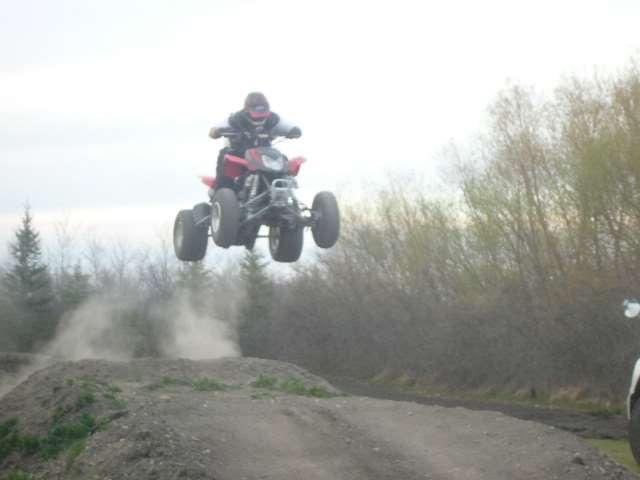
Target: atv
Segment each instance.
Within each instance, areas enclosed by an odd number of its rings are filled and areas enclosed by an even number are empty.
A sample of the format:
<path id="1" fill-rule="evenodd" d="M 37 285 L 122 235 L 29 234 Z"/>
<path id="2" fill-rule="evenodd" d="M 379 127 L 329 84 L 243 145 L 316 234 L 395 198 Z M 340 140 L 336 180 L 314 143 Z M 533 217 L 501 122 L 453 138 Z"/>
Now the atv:
<path id="1" fill-rule="evenodd" d="M 201 181 L 209 187 L 209 202 L 203 202 L 190 209 L 181 210 L 176 217 L 173 233 L 174 251 L 180 261 L 199 261 L 205 257 L 209 235 L 219 247 L 243 246 L 249 250 L 253 248 L 263 225 L 268 227 L 269 250 L 272 258 L 278 262 L 295 262 L 300 258 L 304 240 L 304 227 L 310 227 L 316 246 L 327 249 L 333 247 L 338 240 L 340 227 L 340 214 L 335 196 L 326 190 L 315 195 L 311 208 L 307 207 L 296 198 L 297 176 L 302 165 L 306 160 L 302 157 L 289 159 L 274 147 L 258 147 L 248 149 L 243 157 L 227 154 L 224 158 L 224 175 L 234 180 L 232 185 L 218 187 L 217 178 L 202 176 Z M 231 129 L 218 130 L 221 136 L 231 138 L 244 134 Z M 274 140 L 267 134 L 258 134 L 259 139 Z"/>

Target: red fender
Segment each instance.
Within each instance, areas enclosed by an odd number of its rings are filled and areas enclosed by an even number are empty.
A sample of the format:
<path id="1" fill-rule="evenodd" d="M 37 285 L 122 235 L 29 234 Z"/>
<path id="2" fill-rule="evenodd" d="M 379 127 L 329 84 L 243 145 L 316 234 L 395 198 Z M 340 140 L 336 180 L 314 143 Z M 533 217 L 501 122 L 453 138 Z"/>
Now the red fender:
<path id="1" fill-rule="evenodd" d="M 241 157 L 238 157 L 230 154 L 226 154 L 225 157 L 224 171 L 224 175 L 233 178 L 239 177 L 244 173 L 246 169 L 252 169 L 248 161 Z"/>
<path id="2" fill-rule="evenodd" d="M 217 184 L 217 181 L 215 177 L 207 176 L 201 176 L 199 177 L 202 183 L 211 188 L 215 188 Z"/>
<path id="3" fill-rule="evenodd" d="M 306 162 L 306 158 L 300 156 L 294 158 L 289 161 L 289 174 L 296 177 L 299 172 L 301 165 Z"/>

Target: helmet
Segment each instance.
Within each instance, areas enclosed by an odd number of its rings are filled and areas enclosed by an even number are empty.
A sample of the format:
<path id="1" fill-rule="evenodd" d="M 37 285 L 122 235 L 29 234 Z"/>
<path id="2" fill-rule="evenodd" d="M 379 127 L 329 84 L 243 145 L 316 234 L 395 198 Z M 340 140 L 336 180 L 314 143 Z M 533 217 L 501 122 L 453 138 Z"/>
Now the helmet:
<path id="1" fill-rule="evenodd" d="M 248 94 L 245 100 L 245 104 L 244 109 L 247 113 L 250 120 L 254 125 L 262 125 L 271 114 L 268 102 L 264 94 L 257 92 L 253 92 Z"/>

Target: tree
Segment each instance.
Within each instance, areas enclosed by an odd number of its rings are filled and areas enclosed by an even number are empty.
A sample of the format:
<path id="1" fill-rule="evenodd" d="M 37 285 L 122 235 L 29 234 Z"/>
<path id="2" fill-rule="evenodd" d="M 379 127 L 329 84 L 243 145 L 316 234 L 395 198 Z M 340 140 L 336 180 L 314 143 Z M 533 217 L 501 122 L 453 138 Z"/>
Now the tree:
<path id="1" fill-rule="evenodd" d="M 266 271 L 267 263 L 259 252 L 255 251 L 247 251 L 241 265 L 241 276 L 245 289 L 245 298 L 240 307 L 238 329 L 239 343 L 244 356 L 265 356 L 269 350 L 270 315 L 273 307 L 273 295 L 274 291 L 273 284 Z"/>
<path id="2" fill-rule="evenodd" d="M 183 262 L 178 271 L 178 278 L 176 283 L 179 292 L 186 294 L 189 305 L 196 313 L 203 314 L 210 313 L 211 299 L 211 273 L 206 267 L 202 261 L 196 262 Z"/>
<path id="3" fill-rule="evenodd" d="M 63 270 L 60 275 L 59 284 L 59 296 L 62 309 L 65 313 L 74 310 L 82 304 L 88 298 L 91 293 L 91 288 L 89 280 L 89 275 L 83 272 L 80 264 L 76 264 L 72 271 Z"/>
<path id="4" fill-rule="evenodd" d="M 18 350 L 32 351 L 53 338 L 56 329 L 58 317 L 55 311 L 55 298 L 47 265 L 42 262 L 40 236 L 33 226 L 33 218 L 29 207 L 26 207 L 22 220 L 22 225 L 15 233 L 15 240 L 9 244 L 12 261 L 3 277 L 3 285 L 13 307 L 17 342 Z"/>

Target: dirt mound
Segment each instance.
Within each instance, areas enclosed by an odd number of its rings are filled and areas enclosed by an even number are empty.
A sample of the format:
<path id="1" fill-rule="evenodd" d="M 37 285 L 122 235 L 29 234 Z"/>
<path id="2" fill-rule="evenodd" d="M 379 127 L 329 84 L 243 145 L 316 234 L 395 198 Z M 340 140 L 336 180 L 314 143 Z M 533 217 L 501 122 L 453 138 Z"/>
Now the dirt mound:
<path id="1" fill-rule="evenodd" d="M 0 381 L 7 376 L 14 376 L 26 367 L 33 364 L 38 364 L 46 362 L 50 358 L 45 356 L 32 354 L 22 353 L 0 352 Z"/>
<path id="2" fill-rule="evenodd" d="M 290 364 L 249 358 L 229 358 L 207 361 L 143 359 L 125 363 L 92 360 L 58 363 L 35 373 L 0 400 L 0 478 L 12 471 L 15 478 L 48 479 L 107 479 L 166 480 L 173 479 L 246 480 L 269 479 L 426 479 L 636 479 L 572 435 L 542 425 L 516 420 L 494 412 L 479 412 L 343 396 L 324 380 Z M 18 470 L 28 472 L 23 478 L 15 474 Z"/>
<path id="3" fill-rule="evenodd" d="M 14 353 L 0 352 L 0 398 L 28 376 L 30 374 L 52 363 L 53 359 L 49 356 L 21 353 Z"/>
<path id="4" fill-rule="evenodd" d="M 169 426 L 163 416 L 154 416 L 159 402 L 163 406 L 177 394 L 215 402 L 218 395 L 246 397 L 272 397 L 289 392 L 320 397 L 337 395 L 338 391 L 325 381 L 296 366 L 280 362 L 246 358 L 225 358 L 210 361 L 140 359 L 124 363 L 95 360 L 56 363 L 34 373 L 0 400 L 0 475 L 18 468 L 28 470 L 37 478 L 85 478 L 87 472 L 100 472 L 113 478 L 205 478 L 194 473 L 199 464 L 191 438 Z M 4 369 L 13 376 L 27 367 L 43 360 L 32 356 L 4 355 Z M 136 468 L 131 463 L 140 458 L 150 459 Z M 184 407 L 184 399 L 176 405 L 179 410 Z M 251 386 L 258 380 L 262 387 Z"/>

